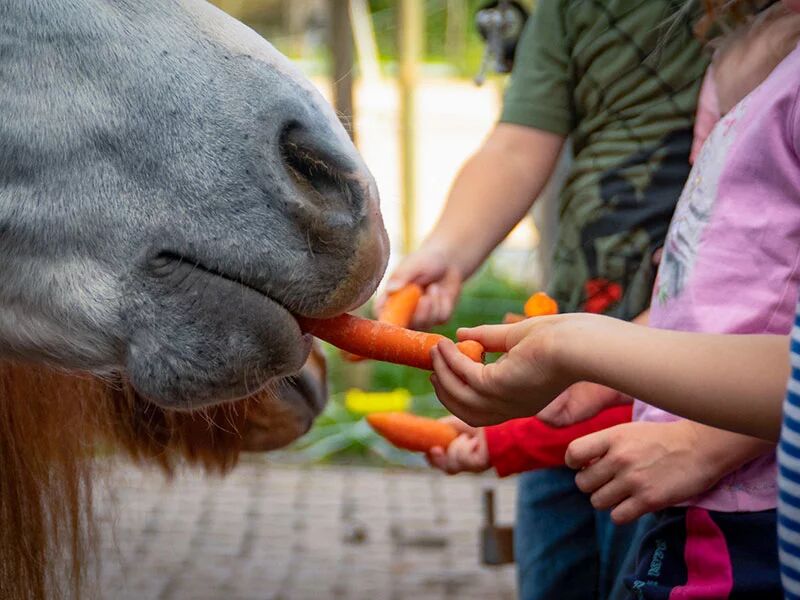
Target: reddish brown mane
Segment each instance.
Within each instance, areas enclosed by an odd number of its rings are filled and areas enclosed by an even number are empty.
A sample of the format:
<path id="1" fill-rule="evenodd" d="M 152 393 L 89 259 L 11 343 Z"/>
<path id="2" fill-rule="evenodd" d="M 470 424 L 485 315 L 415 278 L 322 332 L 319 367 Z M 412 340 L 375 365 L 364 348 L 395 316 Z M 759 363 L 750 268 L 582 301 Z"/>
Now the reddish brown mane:
<path id="1" fill-rule="evenodd" d="M 240 403 L 219 406 L 198 414 L 167 412 L 139 398 L 126 385 L 112 386 L 93 379 L 72 376 L 37 366 L 0 363 L 0 598 L 7 600 L 37 600 L 65 596 L 82 597 L 79 591 L 94 539 L 92 522 L 91 489 L 97 463 L 91 459 L 97 452 L 120 448 L 137 462 L 158 464 L 169 474 L 181 459 L 214 470 L 225 471 L 234 465 L 242 448 L 242 429 L 248 407 L 265 400 L 266 392 Z"/>

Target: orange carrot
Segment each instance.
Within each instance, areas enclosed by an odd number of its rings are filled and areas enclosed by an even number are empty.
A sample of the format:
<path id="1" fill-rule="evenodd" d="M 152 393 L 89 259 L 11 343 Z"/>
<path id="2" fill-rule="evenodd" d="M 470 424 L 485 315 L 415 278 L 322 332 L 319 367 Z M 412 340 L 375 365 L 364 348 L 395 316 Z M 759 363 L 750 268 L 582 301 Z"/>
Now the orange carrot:
<path id="1" fill-rule="evenodd" d="M 378 314 L 378 321 L 408 328 L 419 301 L 423 294 L 423 289 L 419 284 L 411 283 L 394 292 L 389 294 L 382 308 Z"/>
<path id="2" fill-rule="evenodd" d="M 556 301 L 543 292 L 539 292 L 532 295 L 526 302 L 524 306 L 524 313 L 526 317 L 532 317 L 558 314 L 559 310 Z"/>
<path id="3" fill-rule="evenodd" d="M 484 362 L 485 356 L 485 350 L 482 344 L 474 340 L 466 340 L 461 342 L 456 343 L 456 346 L 460 352 L 471 359 L 475 362 Z"/>
<path id="4" fill-rule="evenodd" d="M 378 321 L 395 325 L 407 328 L 410 323 L 417 305 L 423 294 L 423 288 L 419 285 L 415 283 L 411 283 L 388 295 L 387 299 L 378 314 Z M 360 362 L 367 359 L 351 352 L 341 351 L 342 358 L 349 362 Z"/>
<path id="5" fill-rule="evenodd" d="M 365 357 L 428 370 L 432 370 L 431 349 L 446 337 L 440 335 L 406 329 L 398 326 L 367 319 L 348 314 L 344 314 L 330 319 L 316 319 L 297 317 L 302 330 L 328 342 L 341 349 Z M 483 348 L 476 342 L 469 341 L 456 344 L 460 351 L 477 362 L 483 358 Z"/>
<path id="6" fill-rule="evenodd" d="M 339 350 L 341 358 L 347 362 L 355 363 L 360 362 L 367 360 L 365 357 L 343 350 Z"/>
<path id="7" fill-rule="evenodd" d="M 418 416 L 409 413 L 397 412 L 386 412 L 384 413 L 373 413 L 366 416 L 367 421 L 374 430 L 394 445 L 400 448 L 412 451 L 428 452 L 434 447 L 447 448 L 452 441 L 458 437 L 458 432 L 450 425 L 437 420 Z"/>

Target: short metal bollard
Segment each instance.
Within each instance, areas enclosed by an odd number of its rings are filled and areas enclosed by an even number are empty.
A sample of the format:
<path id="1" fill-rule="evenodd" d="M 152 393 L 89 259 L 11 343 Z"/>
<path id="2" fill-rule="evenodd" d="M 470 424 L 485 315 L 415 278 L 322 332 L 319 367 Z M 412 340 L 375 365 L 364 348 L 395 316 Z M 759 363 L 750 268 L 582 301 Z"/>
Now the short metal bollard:
<path id="1" fill-rule="evenodd" d="M 481 546 L 481 560 L 484 565 L 495 566 L 514 563 L 513 543 L 513 526 L 502 526 L 496 524 L 495 515 L 495 490 L 487 487 L 483 492 L 482 504 L 484 521 L 481 530 L 480 542 Z"/>

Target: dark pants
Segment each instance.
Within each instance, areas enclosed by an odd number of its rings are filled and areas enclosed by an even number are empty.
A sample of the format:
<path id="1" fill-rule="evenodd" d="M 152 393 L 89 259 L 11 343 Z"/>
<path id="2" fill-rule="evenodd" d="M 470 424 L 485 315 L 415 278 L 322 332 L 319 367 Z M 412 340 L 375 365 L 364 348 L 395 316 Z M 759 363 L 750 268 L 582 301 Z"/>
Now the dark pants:
<path id="1" fill-rule="evenodd" d="M 640 600 L 669 600 L 673 598 L 780 600 L 783 596 L 780 579 L 777 546 L 777 523 L 775 510 L 746 513 L 722 513 L 693 508 L 673 508 L 656 513 L 640 543 L 634 571 L 625 578 L 629 598 Z"/>
<path id="2" fill-rule="evenodd" d="M 604 600 L 608 598 L 635 533 L 636 524 L 617 527 L 612 523 L 607 511 L 597 511 L 592 507 L 588 495 L 579 491 L 574 482 L 575 472 L 565 467 L 524 472 L 519 478 L 516 526 L 515 531 L 515 555 L 517 563 L 520 600 Z"/>

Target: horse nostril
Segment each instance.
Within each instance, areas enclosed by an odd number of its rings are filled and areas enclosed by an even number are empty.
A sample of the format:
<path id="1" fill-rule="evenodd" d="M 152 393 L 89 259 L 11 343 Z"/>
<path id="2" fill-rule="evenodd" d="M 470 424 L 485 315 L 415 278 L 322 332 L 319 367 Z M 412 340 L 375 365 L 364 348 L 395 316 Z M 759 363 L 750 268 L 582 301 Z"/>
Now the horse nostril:
<path id="1" fill-rule="evenodd" d="M 321 138 L 318 133 L 313 135 L 310 131 L 297 121 L 291 121 L 284 128 L 280 135 L 279 146 L 282 159 L 286 169 L 300 193 L 300 201 L 323 211 L 326 220 L 343 220 L 351 224 L 360 217 L 363 201 L 363 194 L 351 175 L 355 168 L 347 156 Z"/>

